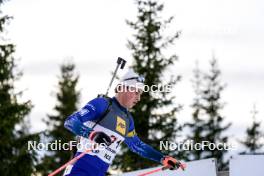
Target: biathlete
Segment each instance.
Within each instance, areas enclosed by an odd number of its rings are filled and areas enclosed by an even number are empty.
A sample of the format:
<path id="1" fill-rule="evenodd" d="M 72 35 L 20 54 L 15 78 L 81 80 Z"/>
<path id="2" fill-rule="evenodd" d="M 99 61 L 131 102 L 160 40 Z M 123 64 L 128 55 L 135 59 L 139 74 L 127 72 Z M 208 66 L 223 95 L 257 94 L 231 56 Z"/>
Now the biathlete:
<path id="1" fill-rule="evenodd" d="M 160 152 L 140 140 L 135 131 L 134 123 L 132 115 L 128 111 L 139 102 L 144 86 L 144 78 L 136 73 L 132 70 L 129 70 L 123 77 L 115 90 L 116 94 L 113 98 L 101 97 L 96 98 L 87 103 L 83 108 L 68 117 L 65 122 L 65 127 L 79 137 L 79 142 L 82 146 L 93 143 L 102 144 L 106 146 L 103 150 L 93 150 L 78 160 L 73 164 L 68 166 L 63 175 L 72 176 L 104 176 L 116 155 L 120 149 L 120 145 L 123 141 L 127 145 L 130 150 L 144 157 L 162 164 L 165 167 L 171 169 L 178 169 L 182 164 L 174 158 L 169 156 L 165 156 Z M 79 155 L 87 149 L 80 147 L 75 156 Z"/>

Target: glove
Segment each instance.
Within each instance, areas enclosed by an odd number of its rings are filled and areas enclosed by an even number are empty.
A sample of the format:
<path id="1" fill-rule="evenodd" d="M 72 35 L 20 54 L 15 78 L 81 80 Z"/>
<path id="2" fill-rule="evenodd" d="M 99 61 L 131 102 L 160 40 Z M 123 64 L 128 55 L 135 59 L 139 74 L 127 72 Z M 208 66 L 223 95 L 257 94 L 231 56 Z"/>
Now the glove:
<path id="1" fill-rule="evenodd" d="M 90 133 L 89 138 L 91 140 L 99 144 L 104 144 L 108 146 L 111 145 L 112 142 L 110 137 L 103 132 L 98 131 L 94 131 Z"/>
<path id="2" fill-rule="evenodd" d="M 178 170 L 176 169 L 181 168 L 183 171 L 184 169 L 185 171 L 186 165 L 182 163 L 179 161 L 178 161 L 174 158 L 169 156 L 165 156 L 162 160 L 162 165 L 163 163 L 164 168 L 169 168 L 171 170 Z"/>

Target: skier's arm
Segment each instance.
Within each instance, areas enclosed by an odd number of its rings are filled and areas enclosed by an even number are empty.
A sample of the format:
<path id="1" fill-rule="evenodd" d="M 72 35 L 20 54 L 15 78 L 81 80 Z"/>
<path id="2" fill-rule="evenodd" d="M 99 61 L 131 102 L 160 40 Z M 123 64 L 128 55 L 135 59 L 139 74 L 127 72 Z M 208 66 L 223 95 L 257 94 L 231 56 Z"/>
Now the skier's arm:
<path id="1" fill-rule="evenodd" d="M 130 118 L 130 122 L 129 131 L 130 131 L 124 141 L 132 152 L 134 152 L 145 158 L 150 159 L 162 164 L 164 168 L 168 168 L 171 170 L 175 170 L 179 168 L 180 167 L 183 171 L 186 167 L 187 166 L 183 163 L 182 163 L 174 158 L 169 156 L 165 156 L 160 152 L 154 149 L 150 146 L 141 141 L 137 135 L 136 135 L 134 127 L 134 123 L 132 118 Z"/>
<path id="2" fill-rule="evenodd" d="M 162 160 L 164 156 L 162 153 L 156 150 L 147 144 L 141 141 L 137 135 L 136 135 L 134 127 L 134 123 L 132 118 L 130 118 L 130 122 L 129 131 L 130 131 L 124 141 L 132 152 L 139 154 L 139 155 L 148 159 L 153 160 L 159 163 L 163 161 Z"/>
<path id="3" fill-rule="evenodd" d="M 82 136 L 84 137 L 88 137 L 88 136 L 92 130 L 92 129 L 88 127 L 83 124 L 84 122 L 89 121 L 96 120 L 101 117 L 101 116 L 106 110 L 108 106 L 108 101 L 104 98 L 96 98 L 89 102 L 80 110 L 74 113 L 67 118 L 64 124 L 65 128 L 66 128 L 70 131 L 76 135 Z"/>
<path id="4" fill-rule="evenodd" d="M 163 158 L 164 158 L 164 155 L 153 148 L 147 144 L 141 141 L 138 136 L 134 135 L 136 136 L 130 137 L 126 137 L 125 142 L 131 151 L 138 154 L 143 157 L 148 159 L 153 160 L 159 163 L 161 163 Z"/>

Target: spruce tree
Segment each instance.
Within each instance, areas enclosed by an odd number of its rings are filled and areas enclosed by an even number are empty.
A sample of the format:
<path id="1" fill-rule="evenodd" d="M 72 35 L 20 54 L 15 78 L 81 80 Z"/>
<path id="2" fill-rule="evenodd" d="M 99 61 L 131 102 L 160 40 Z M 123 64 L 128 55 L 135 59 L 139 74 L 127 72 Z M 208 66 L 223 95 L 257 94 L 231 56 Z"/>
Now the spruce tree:
<path id="1" fill-rule="evenodd" d="M 172 21 L 173 16 L 166 20 L 161 19 L 161 14 L 164 6 L 155 1 L 145 0 L 136 0 L 138 13 L 136 22 L 127 21 L 127 23 L 135 32 L 133 39 L 128 41 L 128 48 L 132 51 L 133 63 L 132 67 L 136 72 L 145 77 L 145 84 L 149 86 L 154 85 L 158 85 L 161 87 L 167 86 L 171 88 L 178 82 L 181 76 L 171 76 L 170 80 L 166 80 L 164 74 L 168 67 L 173 65 L 177 59 L 177 55 L 172 55 L 168 57 L 163 54 L 164 50 L 174 43 L 174 40 L 179 37 L 179 32 L 175 32 L 172 36 L 164 36 L 163 32 Z M 162 91 L 161 88 L 156 88 L 161 92 L 144 92 L 141 97 L 141 100 L 131 111 L 134 118 L 136 133 L 143 141 L 157 149 L 159 149 L 160 141 L 175 141 L 176 132 L 178 129 L 176 115 L 180 108 L 180 105 L 175 105 L 175 97 L 170 94 L 170 91 Z M 117 157 L 116 162 L 122 171 L 126 171 L 145 168 L 158 165 L 156 163 L 143 158 L 131 152 L 125 147 L 122 151 L 121 156 Z M 172 154 L 178 154 L 174 150 Z"/>
<path id="2" fill-rule="evenodd" d="M 204 135 L 204 129 L 205 121 L 202 117 L 203 111 L 203 107 L 201 94 L 202 80 L 202 73 L 198 65 L 198 62 L 196 62 L 195 68 L 193 71 L 194 76 L 192 80 L 192 84 L 194 89 L 195 96 L 193 100 L 193 104 L 191 106 L 193 110 L 192 117 L 192 121 L 185 124 L 184 126 L 189 128 L 187 129 L 190 130 L 189 135 L 187 135 L 187 140 L 191 141 L 193 144 L 200 143 L 205 140 Z M 187 153 L 187 160 L 198 160 L 203 158 L 202 153 L 203 155 L 203 150 L 192 150 L 188 152 Z"/>
<path id="3" fill-rule="evenodd" d="M 80 77 L 75 73 L 75 64 L 67 61 L 61 65 L 60 69 L 61 71 L 61 75 L 59 79 L 58 86 L 58 91 L 56 94 L 57 102 L 54 108 L 55 113 L 52 115 L 48 115 L 48 117 L 45 121 L 48 128 L 45 135 L 49 138 L 51 143 L 57 141 L 62 143 L 67 143 L 74 140 L 74 135 L 64 128 L 64 122 L 67 117 L 75 111 L 77 110 L 77 106 L 80 96 L 80 92 L 76 90 L 76 86 Z M 38 166 L 38 170 L 45 175 L 58 168 L 65 163 L 70 159 L 72 155 L 72 151 L 66 150 L 61 150 L 57 151 L 52 151 L 46 155 L 43 159 L 42 163 Z"/>
<path id="4" fill-rule="evenodd" d="M 204 74 L 203 82 L 204 83 L 201 89 L 202 108 L 205 114 L 204 119 L 205 117 L 204 132 L 204 138 L 205 140 L 215 144 L 224 143 L 228 143 L 228 136 L 223 134 L 231 125 L 232 123 L 224 124 L 224 117 L 221 113 L 221 111 L 224 107 L 224 103 L 222 101 L 222 93 L 225 87 L 225 85 L 221 83 L 221 72 L 217 64 L 217 60 L 213 57 L 210 61 L 210 68 L 209 72 Z M 208 147 L 205 147 L 204 154 L 203 158 L 217 158 L 218 168 L 220 170 L 226 169 L 227 164 L 224 160 L 224 154 L 228 152 L 225 150 L 220 150 L 216 149 L 212 150 Z"/>
<path id="5" fill-rule="evenodd" d="M 10 43 L 5 39 L 3 35 L 5 26 L 9 21 L 11 17 L 7 16 L 1 16 L 0 19 L 0 32 L 1 36 L 0 45 L 0 154 L 1 158 L 0 163 L 0 171 L 1 175 L 6 176 L 27 176 L 31 175 L 34 171 L 34 164 L 36 161 L 36 152 L 28 150 L 27 145 L 28 141 L 33 140 L 38 141 L 38 134 L 29 134 L 28 130 L 25 130 L 30 126 L 25 123 L 27 116 L 30 112 L 32 106 L 30 101 L 22 101 L 18 98 L 23 95 L 23 92 L 16 89 L 15 83 L 22 76 L 22 72 L 18 70 L 14 56 L 15 48 L 14 44 Z M 0 6 L 1 6 L 3 1 L 0 1 Z M 0 13 L 2 15 L 1 10 Z"/>
<path id="6" fill-rule="evenodd" d="M 252 117 L 253 121 L 251 125 L 251 126 L 246 129 L 246 135 L 245 140 L 244 140 L 240 142 L 246 149 L 247 150 L 241 153 L 242 154 L 255 154 L 262 153 L 263 155 L 263 151 L 261 152 L 260 150 L 263 148 L 264 144 L 260 142 L 262 138 L 263 140 L 264 134 L 261 130 L 261 122 L 256 120 L 256 116 L 258 112 L 257 113 L 256 107 L 254 104 L 252 112 Z"/>

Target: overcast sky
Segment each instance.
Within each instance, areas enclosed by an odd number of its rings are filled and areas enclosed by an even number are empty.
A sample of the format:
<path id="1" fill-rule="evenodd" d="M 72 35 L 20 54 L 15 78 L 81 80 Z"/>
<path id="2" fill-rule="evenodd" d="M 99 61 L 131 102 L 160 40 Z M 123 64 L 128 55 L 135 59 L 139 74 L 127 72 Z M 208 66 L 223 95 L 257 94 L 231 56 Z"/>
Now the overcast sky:
<path id="1" fill-rule="evenodd" d="M 47 113 L 51 113 L 55 103 L 54 94 L 50 93 L 55 91 L 59 73 L 59 66 L 65 58 L 73 58 L 81 78 L 78 86 L 81 91 L 80 107 L 98 94 L 105 92 L 110 80 L 110 73 L 115 67 L 115 63 L 118 56 L 125 58 L 131 64 L 131 53 L 126 47 L 127 39 L 131 39 L 133 32 L 125 23 L 125 19 L 136 20 L 136 7 L 133 0 L 98 0 L 94 1 L 80 0 L 11 0 L 2 7 L 4 13 L 14 17 L 7 29 L 9 39 L 16 44 L 16 58 L 20 58 L 19 67 L 25 74 L 17 84 L 19 90 L 25 90 L 23 98 L 32 100 L 34 107 L 30 115 L 32 126 L 32 131 L 40 131 L 46 128 L 41 119 L 45 118 Z M 212 57 L 212 52 L 218 60 L 222 73 L 222 81 L 228 85 L 223 94 L 223 99 L 227 104 L 223 112 L 226 117 L 226 122 L 234 122 L 229 133 L 241 138 L 246 127 L 251 123 L 250 112 L 255 102 L 259 112 L 257 117 L 260 121 L 264 116 L 264 51 L 264 9 L 264 2 L 260 0 L 187 0 L 183 1 L 175 0 L 165 0 L 164 17 L 174 16 L 175 20 L 168 30 L 168 35 L 174 31 L 178 30 L 182 31 L 182 35 L 169 50 L 170 53 L 175 52 L 179 57 L 179 61 L 168 71 L 172 74 L 180 74 L 184 78 L 175 88 L 177 102 L 181 103 L 185 106 L 179 117 L 180 123 L 190 119 L 191 111 L 189 107 L 192 102 L 193 94 L 190 81 L 192 77 L 192 71 L 195 64 L 195 60 L 199 60 L 201 69 L 208 70 L 208 62 Z M 119 76 L 126 72 L 120 71 Z"/>

